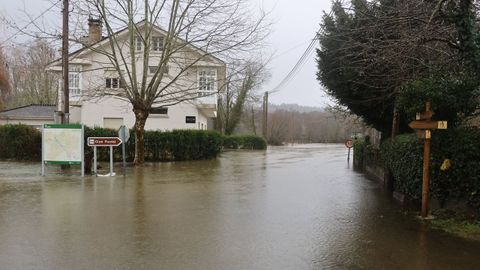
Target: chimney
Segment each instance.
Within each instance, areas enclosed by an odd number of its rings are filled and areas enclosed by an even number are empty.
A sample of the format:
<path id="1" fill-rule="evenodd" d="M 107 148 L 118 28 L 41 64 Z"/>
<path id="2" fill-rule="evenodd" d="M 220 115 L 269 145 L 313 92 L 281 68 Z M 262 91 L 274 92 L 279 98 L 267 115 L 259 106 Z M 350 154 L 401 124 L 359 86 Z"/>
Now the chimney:
<path id="1" fill-rule="evenodd" d="M 88 45 L 91 45 L 96 43 L 102 39 L 102 24 L 101 20 L 102 19 L 89 17 L 88 21 L 89 31 L 88 41 Z"/>

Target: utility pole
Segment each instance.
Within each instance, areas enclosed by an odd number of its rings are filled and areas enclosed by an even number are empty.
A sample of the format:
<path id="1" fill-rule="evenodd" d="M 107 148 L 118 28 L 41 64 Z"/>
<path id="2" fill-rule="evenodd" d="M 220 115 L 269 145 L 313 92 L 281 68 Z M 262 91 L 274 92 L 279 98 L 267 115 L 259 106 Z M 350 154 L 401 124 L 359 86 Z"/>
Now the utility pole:
<path id="1" fill-rule="evenodd" d="M 267 90 L 264 94 L 263 101 L 263 122 L 262 129 L 263 127 L 262 133 L 264 134 L 262 134 L 265 139 L 267 139 L 267 135 L 268 117 L 268 94 Z"/>
<path id="2" fill-rule="evenodd" d="M 64 103 L 62 118 L 62 123 L 69 123 L 69 61 L 68 57 L 69 53 L 69 46 L 68 42 L 69 34 L 69 22 L 68 24 L 69 16 L 69 0 L 63 0 L 63 20 L 62 43 L 62 61 L 63 81 Z"/>

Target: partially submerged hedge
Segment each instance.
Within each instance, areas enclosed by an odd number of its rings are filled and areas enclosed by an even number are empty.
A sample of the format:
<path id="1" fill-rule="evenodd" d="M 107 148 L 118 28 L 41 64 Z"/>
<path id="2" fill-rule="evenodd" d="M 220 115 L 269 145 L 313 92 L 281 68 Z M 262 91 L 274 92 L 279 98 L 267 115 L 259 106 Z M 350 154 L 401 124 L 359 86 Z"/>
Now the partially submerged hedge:
<path id="1" fill-rule="evenodd" d="M 171 161 L 190 160 L 209 159 L 214 158 L 221 152 L 223 140 L 222 135 L 214 131 L 194 130 L 176 130 L 168 132 L 150 131 L 145 131 L 145 161 Z M 0 127 L 0 159 L 27 160 L 41 160 L 41 132 L 34 128 L 24 125 L 5 125 Z M 85 153 L 86 159 L 93 157 L 93 148 L 88 146 L 86 140 L 89 137 L 117 136 L 117 130 L 100 128 L 91 128 L 85 127 Z M 130 139 L 126 145 L 126 157 L 128 161 L 133 161 L 134 157 L 135 141 L 135 135 L 132 129 Z M 109 147 L 97 147 L 98 160 L 104 160 L 105 161 L 109 159 Z M 114 147 L 114 158 L 117 162 L 121 160 L 121 147 Z"/>
<path id="2" fill-rule="evenodd" d="M 431 177 L 430 188 L 432 196 L 436 198 L 441 202 L 451 199 L 465 199 L 475 209 L 480 210 L 480 129 L 463 129 L 434 132 L 432 136 L 431 155 Z M 422 169 L 423 153 L 423 141 L 412 135 L 399 135 L 393 140 L 387 140 L 380 146 L 385 167 L 391 170 L 395 179 L 395 189 L 413 198 L 417 199 L 421 198 Z M 451 167 L 447 170 L 443 171 L 440 169 L 442 164 L 445 159 L 451 160 Z"/>
<path id="3" fill-rule="evenodd" d="M 145 131 L 145 161 L 171 161 L 194 160 L 208 159 L 215 158 L 220 152 L 222 148 L 239 149 L 266 149 L 266 143 L 264 139 L 260 137 L 251 135 L 241 136 L 223 136 L 217 132 L 213 131 L 197 130 L 175 130 L 166 132 L 154 131 Z M 34 128 L 24 125 L 5 125 L 0 127 L 0 159 L 29 160 L 41 160 L 41 132 Z M 93 157 L 93 148 L 88 146 L 86 139 L 89 137 L 112 137 L 117 136 L 118 131 L 113 129 L 97 128 L 93 128 L 85 127 L 85 153 L 86 159 Z M 130 162 L 134 160 L 135 146 L 135 134 L 133 130 L 130 130 L 130 139 L 126 144 L 126 159 Z M 105 161 L 109 160 L 109 147 L 97 147 L 97 157 L 99 161 Z M 121 147 L 114 147 L 114 161 L 121 161 Z"/>
<path id="4" fill-rule="evenodd" d="M 224 148 L 231 149 L 248 149 L 263 150 L 267 148 L 267 143 L 264 138 L 258 136 L 252 135 L 230 135 L 228 136 L 224 136 L 224 140 L 223 144 Z"/>
<path id="5" fill-rule="evenodd" d="M 166 132 L 154 131 L 145 131 L 144 140 L 145 138 L 145 161 L 173 161 L 194 160 L 209 159 L 214 158 L 220 153 L 222 146 L 222 137 L 218 132 L 201 130 L 175 130 Z M 90 137 L 117 136 L 117 131 L 112 129 L 96 128 L 86 128 L 85 133 L 85 138 Z M 133 130 L 130 130 L 130 138 L 126 145 L 126 159 L 130 162 L 134 160 L 135 146 L 135 134 Z M 108 160 L 109 156 L 108 148 L 99 147 L 97 152 L 99 160 Z M 114 159 L 117 161 L 121 160 L 121 147 L 116 147 L 114 153 Z M 93 151 L 91 147 L 86 146 L 85 151 L 87 156 L 93 155 Z"/>
<path id="6" fill-rule="evenodd" d="M 41 160 L 41 132 L 35 128 L 25 125 L 4 125 L 0 127 L 0 159 L 30 160 Z"/>

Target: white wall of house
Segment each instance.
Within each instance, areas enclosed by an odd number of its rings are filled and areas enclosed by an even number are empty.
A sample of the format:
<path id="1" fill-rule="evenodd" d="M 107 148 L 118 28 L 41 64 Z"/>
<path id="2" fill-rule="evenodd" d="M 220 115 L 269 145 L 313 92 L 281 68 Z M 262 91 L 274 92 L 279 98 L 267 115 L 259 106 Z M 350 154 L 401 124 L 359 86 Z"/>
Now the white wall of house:
<path id="1" fill-rule="evenodd" d="M 75 122 L 82 123 L 88 126 L 95 127 L 102 127 L 119 128 L 112 126 L 106 126 L 106 123 L 117 123 L 125 125 L 128 127 L 133 127 L 135 122 L 135 117 L 130 103 L 113 97 L 105 97 L 94 100 L 90 100 L 87 102 L 83 102 L 79 118 L 75 116 L 76 122 L 71 114 L 71 123 Z M 195 104 L 185 102 L 177 105 L 168 107 L 168 114 L 150 114 L 145 127 L 146 130 L 162 130 L 185 129 L 207 129 L 208 118 L 199 110 Z M 196 121 L 193 123 L 186 123 L 186 116 L 194 116 Z"/>
<path id="2" fill-rule="evenodd" d="M 106 78 L 114 78 L 118 76 L 109 59 L 103 54 L 90 50 L 85 50 L 72 59 L 70 65 L 72 73 L 78 72 L 70 84 L 71 101 L 70 122 L 75 123 L 82 123 L 88 126 L 113 127 L 122 123 L 130 128 L 134 125 L 135 119 L 132 109 L 132 105 L 128 102 L 114 97 L 100 97 L 99 94 L 106 90 Z M 149 130 L 196 129 L 207 129 L 207 120 L 216 117 L 217 94 L 211 95 L 169 106 L 167 114 L 151 114 L 147 120 L 145 128 Z M 193 89 L 201 95 L 211 93 L 199 91 L 198 86 L 198 75 L 200 71 L 213 71 L 216 75 L 217 79 L 214 92 L 224 83 L 226 68 L 223 62 L 210 57 L 200 61 L 183 73 L 176 83 L 171 86 L 172 91 L 179 89 Z M 198 51 L 191 49 L 175 54 L 168 66 L 168 74 L 164 74 L 164 83 L 167 83 L 180 72 L 180 64 L 188 59 L 198 59 Z M 149 66 L 156 66 L 159 62 L 161 52 L 151 52 Z M 137 72 L 138 78 L 142 78 L 142 53 L 138 52 L 137 57 Z M 195 117 L 195 123 L 186 123 L 186 116 Z M 123 46 L 123 55 L 129 55 L 128 46 Z M 57 71 L 61 62 L 57 62 L 50 68 Z M 108 42 L 102 45 L 103 50 L 111 50 Z M 126 41 L 126 35 L 117 37 L 120 43 Z M 156 35 L 162 35 L 159 31 Z"/>

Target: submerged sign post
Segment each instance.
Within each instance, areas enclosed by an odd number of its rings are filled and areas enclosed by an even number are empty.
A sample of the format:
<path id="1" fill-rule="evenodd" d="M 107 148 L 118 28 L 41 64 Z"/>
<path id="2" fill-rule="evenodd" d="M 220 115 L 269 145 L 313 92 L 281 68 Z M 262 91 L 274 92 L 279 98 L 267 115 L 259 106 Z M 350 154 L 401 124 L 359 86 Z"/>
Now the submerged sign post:
<path id="1" fill-rule="evenodd" d="M 50 164 L 63 165 L 81 165 L 81 175 L 84 176 L 84 129 L 83 125 L 77 124 L 44 124 L 42 130 L 42 176 L 45 176 L 46 165 Z"/>
<path id="2" fill-rule="evenodd" d="M 345 145 L 348 149 L 348 153 L 347 162 L 349 162 L 350 157 L 350 153 L 351 149 L 353 146 L 353 141 L 350 139 L 349 139 L 345 141 Z"/>
<path id="3" fill-rule="evenodd" d="M 130 133 L 128 128 L 124 125 L 123 125 L 119 128 L 118 132 L 118 136 L 122 141 L 122 156 L 123 174 L 125 177 L 126 173 L 126 158 L 125 143 L 129 140 L 130 136 Z"/>
<path id="4" fill-rule="evenodd" d="M 113 147 L 115 146 L 119 146 L 122 142 L 121 138 L 115 137 L 88 137 L 87 140 L 87 145 L 93 147 L 94 153 L 94 164 L 93 166 L 94 170 L 94 174 L 97 175 L 97 147 L 110 147 L 110 171 L 109 176 L 114 176 L 113 167 Z"/>

